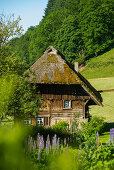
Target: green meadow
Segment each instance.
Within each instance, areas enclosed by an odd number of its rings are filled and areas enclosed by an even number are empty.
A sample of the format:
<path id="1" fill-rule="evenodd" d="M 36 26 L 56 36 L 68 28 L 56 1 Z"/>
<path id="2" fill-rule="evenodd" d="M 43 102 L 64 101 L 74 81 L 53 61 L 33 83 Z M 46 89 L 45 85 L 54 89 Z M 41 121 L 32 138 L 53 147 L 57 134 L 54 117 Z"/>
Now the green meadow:
<path id="1" fill-rule="evenodd" d="M 114 47 L 113 49 L 107 52 L 102 55 L 100 55 L 96 57 L 92 58 L 89 60 L 88 60 L 87 64 L 81 73 L 84 77 L 88 79 L 97 78 L 110 77 L 114 77 Z"/>
<path id="2" fill-rule="evenodd" d="M 90 114 L 93 115 L 104 117 L 106 122 L 114 122 L 114 91 L 110 92 L 102 92 L 101 95 L 103 99 L 103 107 L 101 106 L 96 106 L 98 105 L 92 106 L 90 108 Z M 90 79 L 89 82 L 98 90 L 105 90 L 114 89 L 114 77 L 108 77 L 110 78 L 106 78 Z"/>
<path id="3" fill-rule="evenodd" d="M 92 106 L 90 108 L 90 114 L 93 115 L 104 117 L 106 122 L 114 122 L 114 91 L 110 92 L 102 92 L 101 95 L 103 99 L 103 107 L 101 106 L 96 106 L 98 105 Z M 98 90 L 107 90 L 114 89 L 114 77 L 109 77 L 107 78 L 103 78 L 93 79 L 89 79 L 89 82 Z"/>
<path id="4" fill-rule="evenodd" d="M 103 102 L 103 107 L 99 106 L 91 106 L 90 109 L 90 114 L 93 115 L 104 117 L 106 122 L 114 122 L 114 92 L 106 92 L 108 93 L 104 93 L 102 94 Z"/>
<path id="5" fill-rule="evenodd" d="M 81 73 L 92 85 L 92 86 L 96 88 L 96 90 L 100 91 L 101 90 L 109 90 L 114 89 L 114 48 L 109 51 L 95 58 L 90 59 L 87 63 L 87 64 Z M 90 114 L 93 115 L 104 117 L 106 122 L 114 122 L 114 91 L 110 92 L 102 92 L 101 95 L 103 99 L 103 107 L 95 105 L 90 107 Z"/>

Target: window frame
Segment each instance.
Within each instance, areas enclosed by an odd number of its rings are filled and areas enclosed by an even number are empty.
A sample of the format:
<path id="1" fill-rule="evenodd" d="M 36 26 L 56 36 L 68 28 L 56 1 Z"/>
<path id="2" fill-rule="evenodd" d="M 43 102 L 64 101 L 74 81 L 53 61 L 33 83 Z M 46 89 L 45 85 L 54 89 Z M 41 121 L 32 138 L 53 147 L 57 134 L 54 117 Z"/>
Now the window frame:
<path id="1" fill-rule="evenodd" d="M 28 126 L 31 125 L 31 120 L 29 119 L 24 119 L 23 121 L 24 125 Z"/>
<path id="2" fill-rule="evenodd" d="M 43 127 L 44 123 L 44 118 L 42 117 L 36 117 L 36 125 L 42 125 Z M 42 120 L 42 123 L 38 123 L 38 119 L 43 119 Z M 41 120 L 39 120 L 39 121 L 40 121 Z"/>
<path id="3" fill-rule="evenodd" d="M 63 103 L 63 109 L 72 109 L 71 104 L 71 100 L 64 100 Z M 66 107 L 65 105 L 65 102 L 69 102 L 68 105 L 70 106 Z"/>

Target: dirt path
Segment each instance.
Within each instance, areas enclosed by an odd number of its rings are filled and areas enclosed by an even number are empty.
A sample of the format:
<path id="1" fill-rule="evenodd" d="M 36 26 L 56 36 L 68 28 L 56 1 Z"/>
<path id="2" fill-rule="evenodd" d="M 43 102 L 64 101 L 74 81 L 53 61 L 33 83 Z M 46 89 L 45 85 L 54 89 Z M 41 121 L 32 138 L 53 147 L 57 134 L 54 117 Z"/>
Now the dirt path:
<path id="1" fill-rule="evenodd" d="M 102 92 L 113 92 L 114 90 L 114 89 L 110 89 L 108 90 L 101 90 L 97 91 L 101 93 Z"/>

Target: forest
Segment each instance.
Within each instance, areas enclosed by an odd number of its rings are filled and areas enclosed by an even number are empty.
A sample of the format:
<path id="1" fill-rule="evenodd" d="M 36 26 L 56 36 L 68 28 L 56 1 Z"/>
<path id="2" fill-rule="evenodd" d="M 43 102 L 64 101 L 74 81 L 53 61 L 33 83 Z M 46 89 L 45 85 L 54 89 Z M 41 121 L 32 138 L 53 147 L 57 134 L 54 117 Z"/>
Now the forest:
<path id="1" fill-rule="evenodd" d="M 95 57 L 107 51 L 113 47 L 114 39 L 114 32 L 113 34 L 114 26 L 114 5 L 112 0 L 49 0 L 43 17 L 38 26 L 31 26 L 22 36 L 12 39 L 10 43 L 12 50 L 15 54 L 16 58 L 20 61 L 24 61 L 28 67 L 34 63 L 39 57 L 41 57 L 44 52 L 49 46 L 53 46 L 59 49 L 65 56 L 67 61 L 74 65 L 75 61 L 81 64 L 85 64 L 88 59 Z"/>

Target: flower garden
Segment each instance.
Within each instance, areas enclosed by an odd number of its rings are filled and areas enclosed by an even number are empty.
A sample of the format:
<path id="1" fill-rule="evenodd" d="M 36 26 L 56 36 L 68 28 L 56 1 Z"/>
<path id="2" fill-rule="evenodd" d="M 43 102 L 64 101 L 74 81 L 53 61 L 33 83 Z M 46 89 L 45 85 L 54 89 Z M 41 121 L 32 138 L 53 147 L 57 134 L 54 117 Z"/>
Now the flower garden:
<path id="1" fill-rule="evenodd" d="M 105 143 L 99 143 L 99 135 L 106 131 L 107 127 L 102 118 L 94 117 L 87 123 L 83 123 L 81 129 L 77 127 L 78 122 L 74 122 L 73 127 L 68 131 L 66 122 L 61 122 L 56 125 L 52 127 L 48 127 L 46 128 L 42 126 L 36 126 L 7 128 L 0 128 L 0 169 L 7 170 L 12 169 L 27 170 L 25 169 L 35 170 L 37 169 L 40 170 L 89 170 L 100 169 L 107 170 L 112 170 L 114 167 L 114 150 L 113 135 L 110 142 L 110 140 Z M 74 131 L 72 132 L 72 128 Z"/>

